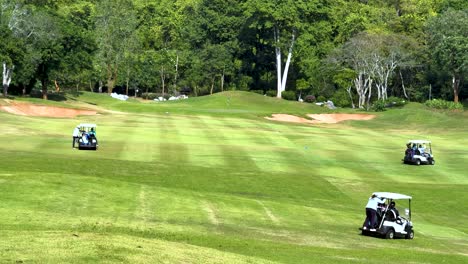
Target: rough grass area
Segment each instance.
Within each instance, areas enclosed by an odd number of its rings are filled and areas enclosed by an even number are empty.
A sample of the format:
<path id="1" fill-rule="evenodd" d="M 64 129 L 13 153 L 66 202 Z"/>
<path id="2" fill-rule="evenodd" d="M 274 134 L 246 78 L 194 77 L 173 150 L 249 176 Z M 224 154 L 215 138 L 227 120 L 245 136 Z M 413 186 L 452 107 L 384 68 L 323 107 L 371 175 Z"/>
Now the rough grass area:
<path id="1" fill-rule="evenodd" d="M 377 118 L 369 121 L 348 121 L 339 124 L 301 125 L 264 120 L 264 116 L 283 112 L 299 115 L 321 112 L 322 108 L 244 93 L 229 93 L 179 102 L 156 103 L 122 102 L 103 95 L 85 93 L 61 104 L 92 105 L 96 108 L 115 111 L 98 115 L 65 119 L 18 116 L 0 112 L 2 131 L 0 135 L 0 263 L 318 263 L 464 263 L 468 261 L 468 192 L 467 114 L 463 113 L 440 112 L 415 104 L 377 114 Z M 358 229 L 364 220 L 364 207 L 370 194 L 375 191 L 401 192 L 413 196 L 415 240 L 387 240 L 361 236 Z M 401 161 L 407 139 L 432 139 L 436 166 L 404 166 Z M 80 151 L 71 148 L 71 135 L 75 124 L 84 122 L 98 123 L 97 134 L 100 144 L 99 151 Z"/>

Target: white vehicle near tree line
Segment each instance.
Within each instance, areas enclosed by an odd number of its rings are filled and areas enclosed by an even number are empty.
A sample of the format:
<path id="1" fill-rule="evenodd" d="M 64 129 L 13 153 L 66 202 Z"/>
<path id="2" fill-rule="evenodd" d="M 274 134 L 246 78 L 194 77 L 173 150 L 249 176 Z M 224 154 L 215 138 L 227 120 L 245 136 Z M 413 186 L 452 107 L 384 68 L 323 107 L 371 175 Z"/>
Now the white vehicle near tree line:
<path id="1" fill-rule="evenodd" d="M 405 151 L 405 155 L 402 161 L 405 164 L 414 164 L 419 165 L 424 164 L 435 165 L 435 160 L 432 151 L 431 141 L 425 140 L 409 140 L 407 144 L 407 148 Z"/>
<path id="2" fill-rule="evenodd" d="M 409 239 L 414 239 L 414 234 L 413 225 L 411 219 L 411 201 L 412 197 L 407 195 L 397 193 L 385 192 L 375 192 L 374 195 L 381 199 L 385 199 L 387 201 L 377 211 L 377 220 L 378 226 L 375 228 L 366 228 L 367 224 L 365 222 L 362 228 L 358 228 L 362 231 L 362 235 L 375 236 L 380 236 L 389 239 L 397 238 L 397 237 Z M 402 201 L 406 200 L 409 206 L 404 209 L 404 216 L 400 215 L 398 208 L 402 206 L 398 204 L 394 207 L 391 206 L 396 204 L 396 200 Z"/>

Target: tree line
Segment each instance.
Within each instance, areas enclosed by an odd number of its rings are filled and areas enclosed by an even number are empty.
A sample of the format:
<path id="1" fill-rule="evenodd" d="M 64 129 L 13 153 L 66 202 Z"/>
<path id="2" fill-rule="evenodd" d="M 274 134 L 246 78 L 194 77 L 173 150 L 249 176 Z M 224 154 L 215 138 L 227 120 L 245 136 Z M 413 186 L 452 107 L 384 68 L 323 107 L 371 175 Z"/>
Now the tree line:
<path id="1" fill-rule="evenodd" d="M 414 101 L 440 98 L 457 102 L 468 96 L 466 80 L 468 70 L 468 2 L 462 0 L 202 0 L 0 0 L 0 60 L 3 72 L 3 94 L 27 95 L 39 90 L 44 100 L 51 91 L 69 90 L 73 91 L 118 92 L 128 94 L 154 93 L 167 94 L 189 93 L 196 96 L 228 90 L 248 90 L 280 97 L 297 99 L 309 95 L 330 99 L 339 105 L 366 108 L 373 102 L 394 96 Z"/>

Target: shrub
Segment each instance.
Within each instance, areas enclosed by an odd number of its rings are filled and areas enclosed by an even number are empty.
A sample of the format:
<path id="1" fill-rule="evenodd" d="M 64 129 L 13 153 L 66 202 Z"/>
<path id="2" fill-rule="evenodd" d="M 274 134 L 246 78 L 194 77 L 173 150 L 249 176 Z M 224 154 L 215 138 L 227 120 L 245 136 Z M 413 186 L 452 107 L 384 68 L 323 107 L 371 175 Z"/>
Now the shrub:
<path id="1" fill-rule="evenodd" d="M 327 99 L 323 96 L 321 95 L 317 97 L 317 101 L 320 102 L 325 102 L 326 100 Z"/>
<path id="2" fill-rule="evenodd" d="M 385 111 L 386 109 L 386 101 L 380 99 L 380 100 L 375 101 L 372 106 L 372 110 L 378 112 Z"/>
<path id="3" fill-rule="evenodd" d="M 264 94 L 264 91 L 262 90 L 250 90 L 250 92 L 256 93 L 262 95 Z"/>
<path id="4" fill-rule="evenodd" d="M 144 92 L 145 93 L 141 93 L 141 98 L 151 100 L 153 100 L 158 97 L 158 94 L 157 93 L 153 93 L 149 92 L 148 93 Z"/>
<path id="5" fill-rule="evenodd" d="M 294 91 L 283 91 L 282 94 L 281 93 L 283 99 L 293 101 L 297 100 L 296 95 Z"/>
<path id="6" fill-rule="evenodd" d="M 395 97 L 394 96 L 392 97 L 387 98 L 386 103 L 386 107 L 399 107 L 404 105 L 408 102 L 407 101 L 401 98 Z"/>
<path id="7" fill-rule="evenodd" d="M 314 95 L 307 95 L 304 99 L 304 101 L 308 103 L 312 103 L 316 101 L 316 99 Z"/>
<path id="8" fill-rule="evenodd" d="M 461 103 L 457 102 L 457 103 L 449 101 L 447 101 L 439 99 L 435 99 L 431 100 L 427 100 L 425 103 L 426 106 L 437 109 L 459 110 L 463 110 L 463 106 Z"/>
<path id="9" fill-rule="evenodd" d="M 351 106 L 351 102 L 348 94 L 345 89 L 341 89 L 334 94 L 330 100 L 334 103 L 335 106 L 344 107 L 349 107 Z"/>
<path id="10" fill-rule="evenodd" d="M 277 91 L 275 90 L 267 90 L 266 95 L 272 97 L 276 97 L 277 93 Z"/>
<path id="11" fill-rule="evenodd" d="M 153 100 L 157 98 L 162 97 L 166 99 L 166 100 L 170 98 L 171 96 L 171 95 L 167 93 L 161 94 L 163 93 L 154 93 L 148 92 L 150 93 L 143 93 L 141 94 L 141 98 L 151 100 Z"/>

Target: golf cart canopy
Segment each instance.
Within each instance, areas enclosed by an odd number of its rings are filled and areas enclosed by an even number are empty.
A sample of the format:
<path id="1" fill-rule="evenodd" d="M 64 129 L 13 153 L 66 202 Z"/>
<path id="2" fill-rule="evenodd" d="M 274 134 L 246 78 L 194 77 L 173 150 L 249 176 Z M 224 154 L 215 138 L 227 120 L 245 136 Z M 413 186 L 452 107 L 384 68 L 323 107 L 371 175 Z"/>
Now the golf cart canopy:
<path id="1" fill-rule="evenodd" d="M 83 123 L 79 124 L 79 127 L 84 127 L 95 128 L 97 127 L 96 124 L 88 123 Z"/>
<path id="2" fill-rule="evenodd" d="M 429 144 L 432 142 L 428 140 L 409 140 L 408 143 L 417 144 Z"/>
<path id="3" fill-rule="evenodd" d="M 391 199 L 395 200 L 402 199 L 412 199 L 412 197 L 407 195 L 395 193 L 387 192 L 374 192 L 373 194 L 380 198 Z"/>

